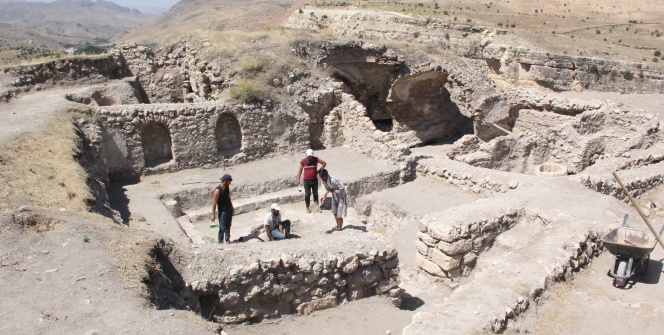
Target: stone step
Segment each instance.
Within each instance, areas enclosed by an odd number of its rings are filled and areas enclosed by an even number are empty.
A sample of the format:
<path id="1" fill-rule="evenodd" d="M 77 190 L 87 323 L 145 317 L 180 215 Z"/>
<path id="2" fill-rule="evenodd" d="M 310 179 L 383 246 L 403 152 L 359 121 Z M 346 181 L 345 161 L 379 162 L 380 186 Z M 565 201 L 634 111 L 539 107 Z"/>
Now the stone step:
<path id="1" fill-rule="evenodd" d="M 298 202 L 302 200 L 304 192 L 298 192 L 298 188 L 289 188 L 280 191 L 253 196 L 248 198 L 234 199 L 233 204 L 235 207 L 235 214 L 238 215 L 248 213 L 254 211 L 263 210 L 267 213 L 272 203 L 277 203 L 281 204 Z M 210 216 L 211 205 L 192 210 L 186 211 L 186 216 L 193 222 L 201 220 L 204 220 Z"/>

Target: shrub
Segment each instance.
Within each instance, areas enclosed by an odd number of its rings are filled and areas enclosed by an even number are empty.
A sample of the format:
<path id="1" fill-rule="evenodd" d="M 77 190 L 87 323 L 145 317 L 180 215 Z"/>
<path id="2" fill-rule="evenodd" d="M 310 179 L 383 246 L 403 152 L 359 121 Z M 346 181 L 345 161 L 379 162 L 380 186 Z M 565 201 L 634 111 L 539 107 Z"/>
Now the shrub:
<path id="1" fill-rule="evenodd" d="M 516 27 L 516 24 L 512 23 L 514 24 L 510 24 L 512 25 L 509 27 L 514 28 Z"/>
<path id="2" fill-rule="evenodd" d="M 658 62 L 660 60 L 656 57 L 655 57 L 651 60 L 654 62 Z"/>
<path id="3" fill-rule="evenodd" d="M 600 30 L 598 30 L 600 29 L 596 30 L 596 34 L 599 34 L 597 35 L 601 34 Z"/>
<path id="4" fill-rule="evenodd" d="M 442 12 L 444 13 L 443 14 L 447 16 L 449 16 L 449 12 L 446 10 Z"/>
<path id="5" fill-rule="evenodd" d="M 99 47 L 91 45 L 88 45 L 83 48 L 76 50 L 75 54 L 83 54 L 88 55 L 101 54 L 105 52 L 105 50 Z"/>
<path id="6" fill-rule="evenodd" d="M 660 50 L 656 50 L 655 52 L 654 50 L 654 56 L 659 57 L 663 54 L 661 52 Z"/>
<path id="7" fill-rule="evenodd" d="M 247 103 L 253 103 L 262 101 L 263 91 L 261 85 L 254 81 L 246 78 L 242 78 L 234 85 L 229 88 L 230 96 L 232 99 L 241 101 Z"/>
<path id="8" fill-rule="evenodd" d="M 627 70 L 622 73 L 624 79 L 630 81 L 634 79 L 634 73 L 628 70 Z"/>
<path id="9" fill-rule="evenodd" d="M 418 31 L 417 31 L 413 33 L 414 38 L 418 38 L 420 36 L 420 32 Z"/>
<path id="10" fill-rule="evenodd" d="M 592 64 L 589 69 L 589 72 L 595 74 L 600 74 L 598 66 L 596 64 Z"/>
<path id="11" fill-rule="evenodd" d="M 497 26 L 502 27 L 503 27 L 503 23 L 501 22 L 500 21 L 497 25 Z"/>

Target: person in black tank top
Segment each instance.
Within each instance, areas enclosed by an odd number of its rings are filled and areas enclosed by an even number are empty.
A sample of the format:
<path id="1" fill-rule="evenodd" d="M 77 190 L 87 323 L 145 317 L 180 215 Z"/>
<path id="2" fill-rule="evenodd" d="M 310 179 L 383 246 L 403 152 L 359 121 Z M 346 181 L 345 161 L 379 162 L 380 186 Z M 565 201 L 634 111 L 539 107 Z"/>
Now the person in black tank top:
<path id="1" fill-rule="evenodd" d="M 218 243 L 231 243 L 230 236 L 230 230 L 232 221 L 232 217 L 234 214 L 234 209 L 230 195 L 230 185 L 232 181 L 232 177 L 228 174 L 224 174 L 220 179 L 221 183 L 217 186 L 213 192 L 213 197 L 212 212 L 210 218 L 214 223 L 216 214 L 218 207 L 219 224 Z"/>

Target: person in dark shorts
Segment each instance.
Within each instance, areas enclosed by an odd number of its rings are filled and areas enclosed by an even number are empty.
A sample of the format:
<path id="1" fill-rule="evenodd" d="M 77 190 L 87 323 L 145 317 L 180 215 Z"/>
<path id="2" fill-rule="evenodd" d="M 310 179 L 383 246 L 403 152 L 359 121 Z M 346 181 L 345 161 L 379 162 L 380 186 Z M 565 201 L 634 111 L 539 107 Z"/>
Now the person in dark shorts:
<path id="1" fill-rule="evenodd" d="M 305 205 L 307 213 L 311 213 L 310 206 L 310 197 L 313 192 L 313 196 L 314 202 L 318 203 L 318 164 L 321 164 L 321 169 L 326 168 L 326 162 L 314 155 L 314 151 L 311 149 L 307 149 L 305 159 L 301 159 L 297 177 L 297 184 L 299 187 L 302 174 L 304 173 Z"/>
<path id="2" fill-rule="evenodd" d="M 232 220 L 234 213 L 234 209 L 230 195 L 230 185 L 232 181 L 232 177 L 228 174 L 224 174 L 220 179 L 220 185 L 216 187 L 213 193 L 213 197 L 212 212 L 210 217 L 211 221 L 215 222 L 215 215 L 218 207 L 219 215 L 219 222 L 218 243 L 231 243 L 230 236 L 230 232 Z"/>
<path id="3" fill-rule="evenodd" d="M 331 211 L 335 218 L 336 223 L 336 227 L 331 230 L 334 231 L 341 231 L 343 228 L 343 221 L 347 214 L 347 199 L 346 190 L 342 182 L 335 177 L 329 174 L 327 170 L 321 168 L 320 172 L 320 176 L 322 183 L 326 190 L 323 199 L 325 199 L 328 193 L 332 193 L 332 200 Z"/>

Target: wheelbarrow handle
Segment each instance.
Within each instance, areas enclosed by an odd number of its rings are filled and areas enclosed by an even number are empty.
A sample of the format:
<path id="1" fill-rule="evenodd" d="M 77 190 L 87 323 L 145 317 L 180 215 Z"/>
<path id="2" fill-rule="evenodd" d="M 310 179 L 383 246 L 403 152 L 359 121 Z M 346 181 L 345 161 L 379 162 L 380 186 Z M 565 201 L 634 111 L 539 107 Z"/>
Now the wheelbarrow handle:
<path id="1" fill-rule="evenodd" d="M 660 230 L 659 235 L 655 230 L 651 223 L 642 211 L 630 193 L 624 185 L 622 181 L 614 171 L 612 174 L 616 180 L 635 208 L 647 225 L 659 243 L 662 248 L 664 248 L 664 242 L 662 242 L 661 235 L 664 230 Z"/>

